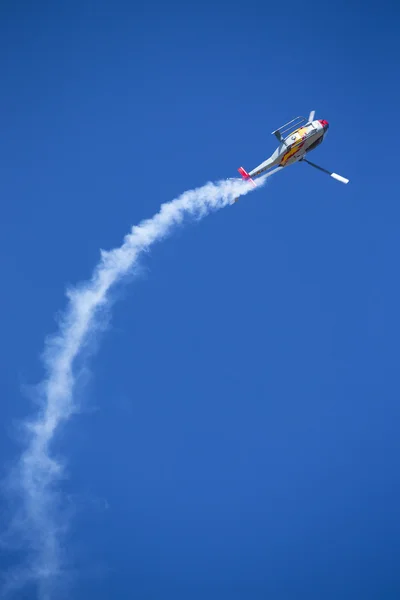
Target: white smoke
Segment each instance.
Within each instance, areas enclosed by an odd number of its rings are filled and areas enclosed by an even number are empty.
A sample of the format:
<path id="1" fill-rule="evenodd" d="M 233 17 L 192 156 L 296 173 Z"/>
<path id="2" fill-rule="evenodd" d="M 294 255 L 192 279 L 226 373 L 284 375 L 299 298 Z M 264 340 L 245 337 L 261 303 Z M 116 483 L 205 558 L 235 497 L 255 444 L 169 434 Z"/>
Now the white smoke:
<path id="1" fill-rule="evenodd" d="M 28 565 L 8 579 L 7 587 L 11 590 L 29 583 L 38 587 L 38 597 L 44 600 L 50 600 L 56 579 L 63 576 L 64 560 L 62 553 L 62 542 L 66 520 L 62 515 L 62 505 L 56 486 L 64 474 L 62 466 L 53 455 L 51 447 L 60 424 L 67 421 L 73 413 L 78 411 L 73 395 L 76 376 L 76 362 L 90 334 L 96 331 L 103 310 L 110 301 L 109 290 L 137 264 L 138 256 L 153 244 L 168 235 L 176 225 L 180 225 L 186 216 L 198 219 L 233 202 L 236 197 L 244 195 L 254 189 L 249 183 L 235 179 L 206 184 L 202 187 L 186 192 L 173 201 L 163 204 L 157 214 L 133 227 L 121 246 L 107 252 L 101 250 L 101 259 L 89 281 L 67 293 L 68 305 L 60 321 L 58 333 L 47 340 L 44 354 L 45 378 L 38 388 L 40 397 L 40 408 L 34 419 L 25 424 L 28 434 L 28 442 L 11 477 L 13 490 L 19 495 L 21 503 L 13 525 L 13 536 L 17 535 L 29 554 Z M 258 182 L 261 186 L 266 178 L 262 178 Z"/>

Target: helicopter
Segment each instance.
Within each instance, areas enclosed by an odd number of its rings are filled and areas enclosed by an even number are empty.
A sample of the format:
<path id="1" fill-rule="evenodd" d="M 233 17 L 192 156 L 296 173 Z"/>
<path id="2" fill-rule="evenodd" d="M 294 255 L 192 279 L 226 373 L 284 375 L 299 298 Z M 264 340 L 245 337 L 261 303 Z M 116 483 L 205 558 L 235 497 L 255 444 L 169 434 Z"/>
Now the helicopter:
<path id="1" fill-rule="evenodd" d="M 317 169 L 329 175 L 338 181 L 347 184 L 349 180 L 310 161 L 305 158 L 306 154 L 313 150 L 322 143 L 329 129 L 329 123 L 325 120 L 315 120 L 315 110 L 310 112 L 308 119 L 302 116 L 298 116 L 271 133 L 281 142 L 279 146 L 271 156 L 248 173 L 242 166 L 238 170 L 244 180 L 249 181 L 256 187 L 256 183 L 252 179 L 268 171 L 266 175 L 268 177 L 296 162 L 304 162 Z"/>

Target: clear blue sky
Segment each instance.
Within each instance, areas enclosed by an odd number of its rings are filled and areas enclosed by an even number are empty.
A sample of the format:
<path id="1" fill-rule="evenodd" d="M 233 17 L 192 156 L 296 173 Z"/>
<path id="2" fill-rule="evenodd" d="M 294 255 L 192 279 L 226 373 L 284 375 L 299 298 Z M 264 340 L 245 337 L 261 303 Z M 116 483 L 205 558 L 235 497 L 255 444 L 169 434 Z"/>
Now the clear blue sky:
<path id="1" fill-rule="evenodd" d="M 0 452 L 3 476 L 20 452 L 14 424 L 34 411 L 25 388 L 44 377 L 40 356 L 46 335 L 56 330 L 56 316 L 65 305 L 65 287 L 89 277 L 102 249 L 119 245 L 131 225 L 155 213 L 161 203 L 207 181 L 236 176 L 239 165 L 252 169 L 277 146 L 270 132 L 292 117 L 316 109 L 318 118 L 330 121 L 329 135 L 310 159 L 352 180 L 347 187 L 304 165 L 295 165 L 271 179 L 265 188 L 200 222 L 180 230 L 143 259 L 140 276 L 120 292 L 109 327 L 90 362 L 91 380 L 78 391 L 85 409 L 60 432 L 56 450 L 67 460 L 69 477 L 62 487 L 66 499 L 76 510 L 65 546 L 75 573 L 69 599 L 212 600 L 277 600 L 396 599 L 400 597 L 399 352 L 399 224 L 397 117 L 400 98 L 398 28 L 400 10 L 393 1 L 381 5 L 355 2 L 155 3 L 140 6 L 126 1 L 5 3 L 0 10 L 1 65 L 0 126 L 0 264 L 2 274 L 0 360 Z M 4 550 L 0 555 L 0 571 L 18 563 L 20 556 Z M 16 598 L 35 600 L 35 590 L 26 590 Z"/>

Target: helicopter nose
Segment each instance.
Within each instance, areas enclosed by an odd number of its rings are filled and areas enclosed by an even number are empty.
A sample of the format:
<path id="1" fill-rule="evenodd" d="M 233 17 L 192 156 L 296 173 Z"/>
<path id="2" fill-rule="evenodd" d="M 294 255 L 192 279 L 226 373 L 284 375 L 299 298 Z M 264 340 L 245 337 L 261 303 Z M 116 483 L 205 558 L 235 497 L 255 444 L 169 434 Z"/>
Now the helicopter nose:
<path id="1" fill-rule="evenodd" d="M 325 130 L 328 130 L 329 129 L 329 125 L 328 121 L 324 120 L 319 120 L 319 121 Z"/>

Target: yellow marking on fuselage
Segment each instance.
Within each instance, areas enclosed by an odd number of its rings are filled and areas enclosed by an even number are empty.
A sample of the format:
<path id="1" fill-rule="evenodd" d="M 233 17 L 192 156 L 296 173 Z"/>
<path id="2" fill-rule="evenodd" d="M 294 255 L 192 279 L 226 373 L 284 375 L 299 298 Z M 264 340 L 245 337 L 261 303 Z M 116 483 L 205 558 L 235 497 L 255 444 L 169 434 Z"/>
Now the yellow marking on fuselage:
<path id="1" fill-rule="evenodd" d="M 305 142 L 301 143 L 305 136 L 307 132 L 307 127 L 301 127 L 294 132 L 291 137 L 295 137 L 290 146 L 290 147 L 282 159 L 280 164 L 285 165 L 288 161 L 291 158 L 297 153 L 304 143 Z"/>
<path id="2" fill-rule="evenodd" d="M 302 127 L 298 129 L 297 132 L 302 138 L 306 135 L 307 131 L 307 128 L 306 127 Z"/>
<path id="3" fill-rule="evenodd" d="M 298 144 L 288 150 L 282 159 L 280 164 L 283 165 L 285 165 L 288 161 L 291 158 L 298 152 L 303 145 L 303 143 L 299 144 Z"/>

